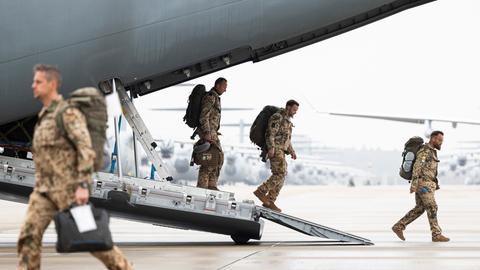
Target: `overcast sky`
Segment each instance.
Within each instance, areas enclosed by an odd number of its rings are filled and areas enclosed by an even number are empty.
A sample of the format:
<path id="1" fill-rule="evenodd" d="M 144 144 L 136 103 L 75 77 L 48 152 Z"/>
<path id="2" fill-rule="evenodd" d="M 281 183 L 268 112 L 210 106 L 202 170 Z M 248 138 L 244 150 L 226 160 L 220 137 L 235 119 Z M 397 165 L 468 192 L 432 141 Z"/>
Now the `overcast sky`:
<path id="1" fill-rule="evenodd" d="M 261 107 L 268 104 L 283 106 L 286 100 L 293 98 L 300 102 L 300 109 L 294 120 L 294 135 L 307 135 L 322 145 L 336 147 L 378 148 L 387 150 L 403 148 L 403 143 L 411 136 L 424 134 L 425 126 L 376 120 L 337 117 L 320 114 L 315 111 L 328 111 L 386 115 L 464 119 L 480 121 L 479 77 L 480 55 L 479 50 L 480 0 L 441 0 L 409 10 L 341 35 L 259 63 L 246 63 L 191 81 L 205 84 L 209 89 L 218 76 L 228 78 L 228 88 L 222 99 L 222 107 L 252 107 L 257 109 L 251 112 L 222 112 L 222 123 L 232 123 L 240 121 L 252 122 Z M 148 108 L 186 106 L 190 88 L 172 87 L 135 100 L 155 138 L 188 140 L 191 130 L 182 122 L 183 112 L 150 112 Z M 446 132 L 444 149 L 448 151 L 460 140 L 480 139 L 480 127 L 459 126 L 456 130 L 447 125 L 433 122 L 433 126 Z M 221 128 L 225 142 L 238 143 L 239 131 L 235 128 Z"/>

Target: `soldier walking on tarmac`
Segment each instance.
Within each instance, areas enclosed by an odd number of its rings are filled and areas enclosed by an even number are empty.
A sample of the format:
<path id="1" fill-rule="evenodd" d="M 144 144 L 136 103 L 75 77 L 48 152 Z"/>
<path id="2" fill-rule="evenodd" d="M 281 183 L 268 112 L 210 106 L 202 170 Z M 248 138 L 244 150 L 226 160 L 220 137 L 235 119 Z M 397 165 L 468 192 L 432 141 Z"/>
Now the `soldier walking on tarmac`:
<path id="1" fill-rule="evenodd" d="M 58 92 L 61 82 L 61 76 L 59 71 L 56 67 L 47 65 L 35 65 L 34 70 L 34 76 L 32 85 L 34 97 L 42 102 L 43 106 L 38 116 L 38 121 L 35 128 L 32 149 L 35 165 L 35 187 L 30 196 L 26 218 L 20 232 L 17 246 L 18 256 L 18 269 L 40 269 L 42 240 L 44 232 L 56 213 L 67 208 L 74 202 L 80 205 L 89 202 L 89 187 L 92 182 L 92 173 L 94 166 L 95 153 L 92 147 L 90 135 L 87 128 L 85 116 L 76 108 L 70 107 L 64 111 L 62 116 L 67 138 L 61 132 L 56 123 L 56 116 L 64 100 Z M 133 269 L 130 264 L 116 245 L 111 250 L 91 253 L 97 258 L 109 269 Z"/>
<path id="2" fill-rule="evenodd" d="M 443 142 L 443 132 L 439 131 L 432 131 L 429 142 L 421 147 L 417 154 L 413 169 L 412 181 L 410 188 L 410 193 L 415 193 L 415 198 L 416 206 L 410 211 L 392 227 L 393 232 L 404 242 L 405 238 L 403 232 L 406 228 L 406 226 L 418 218 L 426 211 L 428 216 L 433 242 L 448 242 L 450 239 L 442 235 L 441 227 L 438 225 L 437 214 L 438 207 L 435 200 L 434 194 L 439 188 L 437 177 L 437 169 L 439 161 L 438 159 L 436 150 L 440 150 Z"/>
<path id="3" fill-rule="evenodd" d="M 265 135 L 268 159 L 270 159 L 270 163 L 272 175 L 254 191 L 254 195 L 258 197 L 263 204 L 263 206 L 279 212 L 282 210 L 276 206 L 275 202 L 284 183 L 285 177 L 287 174 L 287 163 L 285 157 L 288 153 L 295 160 L 297 157 L 291 143 L 291 137 L 293 125 L 290 120 L 297 112 L 299 104 L 296 100 L 290 100 L 286 103 L 286 107 L 281 109 L 270 117 Z"/>

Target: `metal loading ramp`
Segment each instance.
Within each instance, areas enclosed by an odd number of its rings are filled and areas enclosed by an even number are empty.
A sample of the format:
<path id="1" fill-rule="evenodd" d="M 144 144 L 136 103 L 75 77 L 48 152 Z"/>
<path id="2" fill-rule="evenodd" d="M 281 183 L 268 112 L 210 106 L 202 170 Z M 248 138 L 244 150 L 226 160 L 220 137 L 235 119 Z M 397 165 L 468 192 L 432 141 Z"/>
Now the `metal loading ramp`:
<path id="1" fill-rule="evenodd" d="M 324 238 L 337 240 L 341 242 L 352 244 L 365 245 L 373 245 L 373 242 L 371 240 L 354 235 L 331 228 L 295 217 L 285 214 L 274 211 L 263 207 L 257 206 L 256 209 L 258 217 L 262 217 L 266 219 L 281 225 L 297 231 L 307 235 L 320 237 Z"/>

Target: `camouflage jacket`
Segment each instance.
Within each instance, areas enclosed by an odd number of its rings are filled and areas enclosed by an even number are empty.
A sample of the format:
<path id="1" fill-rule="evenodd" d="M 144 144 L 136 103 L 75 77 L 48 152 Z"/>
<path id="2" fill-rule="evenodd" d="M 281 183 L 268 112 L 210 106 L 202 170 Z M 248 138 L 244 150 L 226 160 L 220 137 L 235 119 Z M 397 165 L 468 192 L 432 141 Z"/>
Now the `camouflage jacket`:
<path id="1" fill-rule="evenodd" d="M 415 161 L 413 169 L 412 181 L 411 185 L 418 190 L 420 183 L 427 186 L 431 188 L 438 189 L 437 173 L 437 169 L 439 161 L 437 157 L 437 151 L 428 144 L 424 144 L 417 153 L 416 161 Z"/>
<path id="2" fill-rule="evenodd" d="M 208 134 L 209 134 L 214 141 L 218 141 L 218 131 L 220 126 L 221 112 L 221 101 L 220 97 L 213 87 L 204 97 L 202 100 L 200 119 L 199 118 L 200 126 L 200 136 L 203 137 Z"/>
<path id="3" fill-rule="evenodd" d="M 293 148 L 291 144 L 291 137 L 293 125 L 290 120 L 285 109 L 282 108 L 276 113 L 271 116 L 269 120 L 267 130 L 265 135 L 266 141 L 267 149 L 273 148 L 285 151 L 288 155 L 294 152 Z"/>
<path id="4" fill-rule="evenodd" d="M 91 177 L 95 155 L 91 142 L 84 115 L 77 108 L 68 108 L 63 114 L 63 120 L 68 139 L 61 135 L 60 131 L 57 126 L 56 120 L 59 104 L 66 101 L 60 96 L 47 107 L 43 107 L 38 116 L 38 121 L 35 127 L 32 149 L 33 157 L 35 164 L 35 179 L 36 177 L 35 189 L 40 192 L 74 192 L 79 182 L 84 181 L 92 182 Z"/>

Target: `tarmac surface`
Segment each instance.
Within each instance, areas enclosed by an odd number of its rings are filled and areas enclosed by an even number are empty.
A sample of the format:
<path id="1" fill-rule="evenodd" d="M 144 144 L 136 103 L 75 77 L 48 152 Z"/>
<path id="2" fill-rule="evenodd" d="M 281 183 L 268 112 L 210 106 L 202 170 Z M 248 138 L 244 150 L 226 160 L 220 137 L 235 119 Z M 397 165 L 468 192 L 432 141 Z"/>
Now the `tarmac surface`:
<path id="1" fill-rule="evenodd" d="M 352 188 L 339 186 L 285 186 L 279 197 L 278 205 L 285 213 L 370 239 L 376 245 L 366 246 L 340 245 L 334 242 L 308 236 L 266 221 L 262 239 L 242 246 L 234 245 L 229 236 L 167 228 L 112 218 L 111 227 L 114 239 L 137 269 L 336 269 L 409 269 L 435 270 L 450 269 L 480 269 L 480 186 L 443 186 L 436 196 L 439 207 L 438 218 L 445 235 L 451 238 L 451 243 L 432 243 L 426 214 L 410 225 L 405 232 L 406 242 L 399 240 L 390 229 L 393 224 L 414 206 L 414 199 L 406 186 L 377 186 Z M 0 269 L 16 269 L 16 242 L 27 206 L 0 200 Z M 61 255 L 56 253 L 54 247 L 56 239 L 53 224 L 45 233 L 42 260 L 42 269 L 105 269 L 101 263 L 88 254 L 75 254 Z M 235 192 L 237 199 L 253 199 L 253 187 L 243 186 L 226 186 L 222 189 Z"/>

